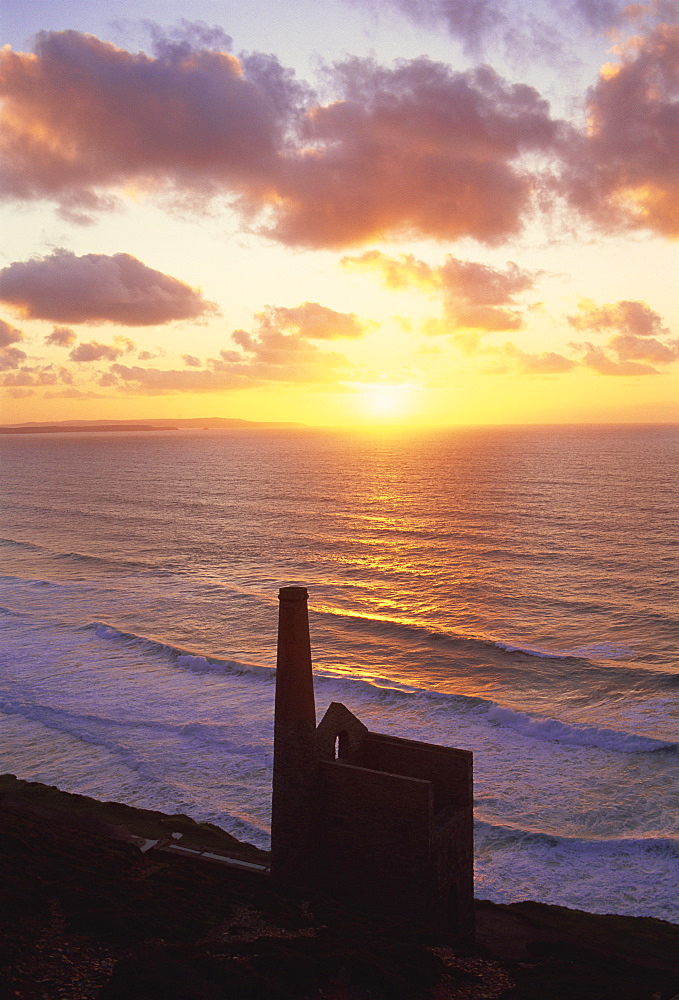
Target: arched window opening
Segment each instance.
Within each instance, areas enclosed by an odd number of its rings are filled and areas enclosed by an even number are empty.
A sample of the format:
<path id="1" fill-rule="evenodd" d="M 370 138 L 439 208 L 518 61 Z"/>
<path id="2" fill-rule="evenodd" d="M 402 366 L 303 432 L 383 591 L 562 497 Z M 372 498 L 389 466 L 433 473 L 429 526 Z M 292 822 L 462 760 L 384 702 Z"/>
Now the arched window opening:
<path id="1" fill-rule="evenodd" d="M 334 743 L 334 759 L 342 759 L 348 756 L 348 733 L 344 730 L 336 735 Z"/>

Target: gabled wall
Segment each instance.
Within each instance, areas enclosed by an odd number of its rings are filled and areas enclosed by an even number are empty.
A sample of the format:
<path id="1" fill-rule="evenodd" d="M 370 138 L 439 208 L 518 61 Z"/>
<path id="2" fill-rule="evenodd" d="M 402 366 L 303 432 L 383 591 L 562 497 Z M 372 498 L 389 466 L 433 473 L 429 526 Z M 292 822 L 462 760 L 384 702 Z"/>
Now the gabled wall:
<path id="1" fill-rule="evenodd" d="M 350 763 L 356 763 L 362 745 L 369 734 L 368 728 L 341 703 L 331 703 L 316 730 L 316 744 L 319 758 L 325 760 L 332 760 L 338 757 Z"/>
<path id="2" fill-rule="evenodd" d="M 460 941 L 474 939 L 472 753 L 370 732 L 345 706 L 333 702 L 316 731 L 321 762 L 321 811 L 317 851 L 320 877 L 334 894 L 383 908 L 394 916 L 401 914 L 414 922 L 449 929 Z"/>

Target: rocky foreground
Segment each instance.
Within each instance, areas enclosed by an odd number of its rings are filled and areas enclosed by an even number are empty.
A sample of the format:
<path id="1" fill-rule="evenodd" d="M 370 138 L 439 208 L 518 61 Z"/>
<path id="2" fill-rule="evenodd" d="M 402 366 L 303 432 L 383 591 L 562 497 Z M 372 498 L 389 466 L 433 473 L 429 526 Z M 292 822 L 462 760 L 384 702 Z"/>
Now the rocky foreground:
<path id="1" fill-rule="evenodd" d="M 4 775 L 0 786 L 0 999 L 47 1000 L 298 1000 L 495 1000 L 679 1000 L 679 927 L 657 920 L 602 916 L 529 902 L 504 906 L 477 901 L 477 949 L 465 954 L 444 940 L 425 939 L 408 928 L 339 907 L 326 899 L 280 893 L 265 872 L 268 855 L 209 825 L 111 803 L 103 803 Z M 250 867 L 223 864 L 191 851 L 232 858 Z"/>

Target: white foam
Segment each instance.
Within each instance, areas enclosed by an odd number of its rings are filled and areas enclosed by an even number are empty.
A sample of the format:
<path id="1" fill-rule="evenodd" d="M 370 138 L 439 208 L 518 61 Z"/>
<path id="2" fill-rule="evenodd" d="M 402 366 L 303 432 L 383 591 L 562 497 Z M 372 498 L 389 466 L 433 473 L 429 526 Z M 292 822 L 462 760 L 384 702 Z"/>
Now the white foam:
<path id="1" fill-rule="evenodd" d="M 539 718 L 495 704 L 489 706 L 484 704 L 472 710 L 486 717 L 495 724 L 512 729 L 530 738 L 551 741 L 576 746 L 586 746 L 622 753 L 633 753 L 676 749 L 678 745 L 644 736 L 591 726 L 577 726 L 560 722 L 550 718 Z"/>

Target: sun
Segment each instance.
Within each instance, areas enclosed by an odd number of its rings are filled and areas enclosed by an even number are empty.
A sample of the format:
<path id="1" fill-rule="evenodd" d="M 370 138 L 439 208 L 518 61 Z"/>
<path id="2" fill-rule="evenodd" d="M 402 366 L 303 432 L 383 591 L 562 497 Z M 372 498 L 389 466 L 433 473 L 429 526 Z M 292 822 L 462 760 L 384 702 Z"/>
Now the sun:
<path id="1" fill-rule="evenodd" d="M 362 409 L 375 419 L 384 420 L 395 420 L 404 418 L 410 409 L 411 399 L 411 386 L 403 384 L 394 384 L 378 383 L 363 386 L 360 393 Z"/>

